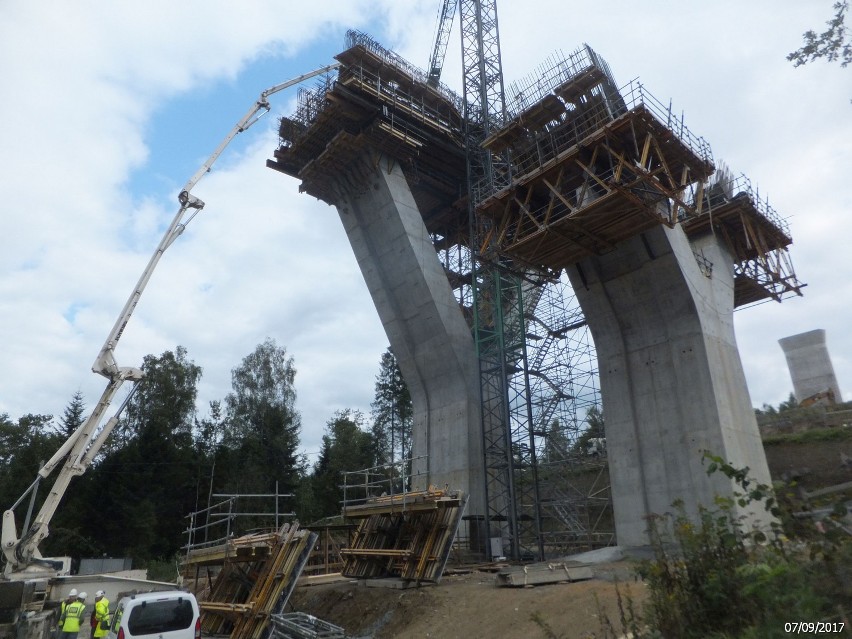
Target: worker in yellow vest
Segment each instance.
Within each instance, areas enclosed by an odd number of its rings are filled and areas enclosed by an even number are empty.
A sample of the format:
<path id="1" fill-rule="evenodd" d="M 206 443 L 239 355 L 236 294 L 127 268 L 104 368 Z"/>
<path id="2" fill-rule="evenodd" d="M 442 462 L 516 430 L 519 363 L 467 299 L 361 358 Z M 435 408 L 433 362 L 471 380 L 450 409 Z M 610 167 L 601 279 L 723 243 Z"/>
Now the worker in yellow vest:
<path id="1" fill-rule="evenodd" d="M 92 635 L 95 639 L 99 639 L 107 635 L 109 630 L 109 601 L 105 596 L 104 591 L 100 590 L 95 593 L 95 613 L 94 611 L 95 623 L 94 630 Z"/>
<path id="2" fill-rule="evenodd" d="M 67 605 L 76 601 L 77 600 L 78 592 L 76 588 L 72 588 L 65 599 L 63 599 L 60 605 L 60 614 L 59 619 L 63 618 L 65 611 Z M 58 639 L 61 634 L 62 630 L 62 623 L 59 621 L 57 621 L 57 631 L 55 634 Z"/>
<path id="3" fill-rule="evenodd" d="M 76 639 L 80 629 L 81 621 L 84 617 L 86 593 L 82 591 L 78 596 L 76 601 L 66 604 L 65 608 L 60 617 L 61 639 Z"/>

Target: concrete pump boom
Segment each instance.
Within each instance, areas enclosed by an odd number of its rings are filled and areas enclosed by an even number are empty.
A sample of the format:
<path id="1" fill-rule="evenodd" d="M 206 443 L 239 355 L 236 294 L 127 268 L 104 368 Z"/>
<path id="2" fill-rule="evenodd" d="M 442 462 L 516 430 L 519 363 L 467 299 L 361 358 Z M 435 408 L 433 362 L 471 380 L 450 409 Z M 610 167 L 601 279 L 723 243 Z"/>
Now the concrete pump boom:
<path id="1" fill-rule="evenodd" d="M 180 207 L 130 295 L 92 366 L 92 371 L 108 378 L 108 384 L 91 414 L 38 472 L 39 478 L 45 478 L 64 460 L 64 465 L 31 526 L 18 539 L 14 509 L 39 484 L 36 480 L 12 508 L 4 512 L 0 540 L 5 565 L 4 576 L 32 577 L 40 573 L 56 574 L 68 570 L 67 561 L 41 557 L 37 547 L 49 533 L 49 524 L 72 478 L 85 472 L 117 423 L 120 415 L 132 396 L 136 383 L 145 376 L 139 368 L 118 366 L 114 356 L 114 351 L 152 274 L 164 252 L 182 233 L 187 225 L 204 206 L 204 202 L 191 194 L 191 190 L 211 168 L 220 155 L 236 135 L 248 129 L 270 110 L 269 96 L 309 79 L 336 69 L 340 63 L 334 63 L 275 85 L 263 91 L 244 117 L 239 120 L 199 169 L 187 182 L 178 195 Z M 125 381 L 135 382 L 133 387 L 113 416 L 99 429 L 100 422 L 113 399 Z"/>

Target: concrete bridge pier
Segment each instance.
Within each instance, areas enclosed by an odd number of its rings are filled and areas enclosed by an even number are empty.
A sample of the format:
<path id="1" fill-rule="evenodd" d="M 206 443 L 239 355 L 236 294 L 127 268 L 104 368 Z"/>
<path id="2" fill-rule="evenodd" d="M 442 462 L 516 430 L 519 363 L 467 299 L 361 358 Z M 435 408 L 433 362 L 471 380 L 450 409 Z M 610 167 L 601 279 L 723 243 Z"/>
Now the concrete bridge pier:
<path id="1" fill-rule="evenodd" d="M 427 473 L 419 488 L 424 489 L 430 484 L 464 490 L 469 496 L 467 515 L 482 515 L 485 511 L 482 446 L 481 439 L 478 363 L 472 335 L 453 293 L 401 168 L 392 158 L 365 153 L 336 177 L 337 207 L 339 215 L 411 395 L 413 406 L 413 456 L 428 455 L 427 465 L 414 470 Z"/>
<path id="2" fill-rule="evenodd" d="M 648 544 L 647 515 L 672 512 L 672 503 L 682 499 L 688 514 L 696 513 L 699 505 L 713 507 L 715 495 L 731 496 L 735 487 L 719 472 L 708 478 L 702 459 L 703 449 L 726 459 L 736 467 L 749 467 L 755 480 L 769 484 L 770 478 L 736 343 L 733 324 L 734 283 L 731 253 L 712 233 L 689 242 L 682 229 L 659 226 L 621 243 L 611 253 L 586 258 L 567 271 L 594 338 L 598 356 L 617 541 L 621 546 L 638 547 Z M 747 513 L 748 521 L 763 526 L 771 519 L 761 510 Z"/>

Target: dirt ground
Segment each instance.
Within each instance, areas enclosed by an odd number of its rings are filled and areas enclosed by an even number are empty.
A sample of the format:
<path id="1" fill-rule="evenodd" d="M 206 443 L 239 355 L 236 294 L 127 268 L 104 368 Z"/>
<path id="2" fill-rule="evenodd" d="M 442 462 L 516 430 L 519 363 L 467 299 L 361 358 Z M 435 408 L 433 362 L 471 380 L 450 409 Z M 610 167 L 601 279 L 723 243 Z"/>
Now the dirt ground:
<path id="1" fill-rule="evenodd" d="M 624 561 L 591 566 L 596 578 L 590 580 L 519 588 L 497 587 L 493 572 L 448 570 L 440 584 L 407 589 L 367 587 L 358 581 L 296 588 L 287 609 L 308 613 L 344 628 L 350 637 L 405 638 L 477 639 L 481 637 L 585 639 L 602 636 L 601 611 L 611 619 L 616 629 L 620 628 L 616 583 L 621 593 L 628 593 L 638 606 L 645 598 L 644 583 L 634 580 L 632 565 Z"/>
<path id="2" fill-rule="evenodd" d="M 793 443 L 777 443 L 764 446 L 771 475 L 774 480 L 794 480 L 806 490 L 812 490 L 833 485 L 852 480 L 852 466 L 848 460 L 852 460 L 852 437 L 844 440 L 836 441 Z"/>

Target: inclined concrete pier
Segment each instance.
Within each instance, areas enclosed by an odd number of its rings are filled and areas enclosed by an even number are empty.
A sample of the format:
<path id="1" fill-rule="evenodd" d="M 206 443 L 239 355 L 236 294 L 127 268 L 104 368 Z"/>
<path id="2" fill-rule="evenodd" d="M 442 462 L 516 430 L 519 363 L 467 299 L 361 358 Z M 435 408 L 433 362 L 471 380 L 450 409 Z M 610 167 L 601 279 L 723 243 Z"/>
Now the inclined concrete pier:
<path id="1" fill-rule="evenodd" d="M 709 478 L 702 462 L 702 450 L 722 457 L 738 468 L 749 467 L 755 480 L 769 484 L 770 478 L 736 343 L 733 325 L 733 257 L 713 234 L 689 241 L 681 228 L 659 227 L 625 241 L 608 254 L 584 259 L 568 272 L 595 341 L 598 356 L 617 542 L 625 547 L 647 546 L 647 515 L 673 512 L 672 503 L 682 499 L 688 514 L 696 513 L 699 505 L 713 507 L 715 495 L 731 495 L 734 488 L 720 473 Z M 753 524 L 768 524 L 765 512 L 744 513 Z M 704 257 L 700 266 L 695 253 Z"/>
<path id="2" fill-rule="evenodd" d="M 483 515 L 485 510 L 478 362 L 471 331 L 456 300 L 405 177 L 397 162 L 386 157 L 374 158 L 366 152 L 356 166 L 350 167 L 350 178 L 338 182 L 340 197 L 337 207 L 343 225 L 411 395 L 413 406 L 413 456 L 428 455 L 427 468 L 415 466 L 415 472 L 428 472 L 418 489 L 426 489 L 428 484 L 464 490 L 469 496 L 467 515 Z"/>
<path id="3" fill-rule="evenodd" d="M 780 339 L 779 343 L 785 355 L 793 384 L 795 399 L 800 402 L 821 393 L 832 392 L 834 402 L 842 402 L 840 390 L 826 344 L 826 334 L 824 329 L 818 329 Z"/>

